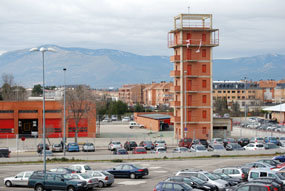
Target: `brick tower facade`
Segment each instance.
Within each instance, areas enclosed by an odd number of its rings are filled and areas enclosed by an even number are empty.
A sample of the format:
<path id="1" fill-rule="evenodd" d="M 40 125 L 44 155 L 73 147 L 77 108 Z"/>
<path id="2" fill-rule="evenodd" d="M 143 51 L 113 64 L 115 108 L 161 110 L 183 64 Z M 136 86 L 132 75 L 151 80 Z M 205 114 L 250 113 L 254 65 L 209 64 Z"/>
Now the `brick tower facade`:
<path id="1" fill-rule="evenodd" d="M 213 125 L 212 112 L 212 48 L 219 45 L 219 30 L 212 28 L 212 14 L 180 14 L 174 18 L 174 29 L 169 32 L 168 41 L 168 47 L 174 49 L 174 56 L 170 56 L 170 61 L 174 63 L 174 70 L 170 72 L 170 76 L 174 78 L 174 84 L 172 90 L 174 93 L 174 101 L 170 104 L 174 109 L 174 115 L 171 120 L 174 124 L 175 138 L 179 139 L 183 138 L 212 139 L 212 129 Z"/>

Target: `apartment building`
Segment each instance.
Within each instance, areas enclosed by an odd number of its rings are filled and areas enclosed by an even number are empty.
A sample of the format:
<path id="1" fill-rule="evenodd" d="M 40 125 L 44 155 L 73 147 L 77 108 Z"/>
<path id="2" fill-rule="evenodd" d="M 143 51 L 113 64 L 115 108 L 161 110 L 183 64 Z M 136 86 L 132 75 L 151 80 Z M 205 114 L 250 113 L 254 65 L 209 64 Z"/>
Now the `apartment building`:
<path id="1" fill-rule="evenodd" d="M 126 103 L 130 106 L 132 106 L 136 104 L 136 103 L 143 104 L 143 89 L 147 86 L 144 84 L 130 84 L 128 85 L 124 85 L 120 88 L 119 89 L 119 95 L 118 93 L 119 100 L 120 100 Z"/>
<path id="2" fill-rule="evenodd" d="M 170 90 L 171 86 L 173 86 L 173 83 L 171 82 L 167 82 L 163 81 L 159 83 L 153 83 L 149 85 L 146 86 L 143 91 L 144 104 L 148 106 L 155 107 L 161 105 L 169 106 L 170 104 L 170 102 L 173 98 L 173 94 Z"/>
<path id="3" fill-rule="evenodd" d="M 213 135 L 212 102 L 212 48 L 219 45 L 219 30 L 212 27 L 212 14 L 180 14 L 174 18 L 174 29 L 169 32 L 168 47 L 174 49 L 174 56 L 170 56 L 170 61 L 173 62 L 173 71 L 170 72 L 170 76 L 174 78 L 174 82 L 172 90 L 174 94 L 174 101 L 170 104 L 174 109 L 174 116 L 170 119 L 174 124 L 175 138 L 198 138 L 211 139 Z"/>

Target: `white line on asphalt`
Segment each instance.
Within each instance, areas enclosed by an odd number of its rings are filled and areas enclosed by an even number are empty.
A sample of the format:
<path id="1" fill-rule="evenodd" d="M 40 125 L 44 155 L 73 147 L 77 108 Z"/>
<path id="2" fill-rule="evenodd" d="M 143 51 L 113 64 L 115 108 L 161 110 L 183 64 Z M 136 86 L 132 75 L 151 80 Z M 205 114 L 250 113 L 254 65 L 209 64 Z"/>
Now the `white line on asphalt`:
<path id="1" fill-rule="evenodd" d="M 168 171 L 153 171 L 151 172 L 158 173 L 166 173 Z"/>
<path id="2" fill-rule="evenodd" d="M 128 185 L 137 185 L 146 183 L 146 181 L 125 181 L 121 182 L 117 183 L 117 184 Z"/>
<path id="3" fill-rule="evenodd" d="M 159 169 L 162 167 L 149 167 L 150 170 Z"/>

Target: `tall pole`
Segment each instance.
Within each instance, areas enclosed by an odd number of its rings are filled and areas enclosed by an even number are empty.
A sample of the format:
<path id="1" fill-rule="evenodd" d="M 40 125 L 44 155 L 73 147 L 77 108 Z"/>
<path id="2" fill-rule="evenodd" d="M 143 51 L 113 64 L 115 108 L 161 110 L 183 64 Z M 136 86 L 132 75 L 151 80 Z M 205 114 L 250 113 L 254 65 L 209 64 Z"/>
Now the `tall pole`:
<path id="1" fill-rule="evenodd" d="M 186 133 L 187 125 L 186 119 L 187 115 L 186 113 L 187 111 L 186 96 L 187 91 L 186 93 L 186 77 L 187 71 L 184 71 L 184 132 L 183 130 L 184 137 L 182 138 L 186 138 L 186 135 L 187 131 Z"/>
<path id="2" fill-rule="evenodd" d="M 66 147 L 65 149 L 66 141 L 66 82 L 65 78 L 66 68 L 63 68 L 64 74 L 64 118 L 63 129 L 64 127 L 63 131 L 64 129 L 63 140 L 63 145 L 64 157 L 66 154 Z"/>
<path id="3" fill-rule="evenodd" d="M 44 160 L 44 180 L 46 177 L 45 178 L 46 172 L 46 140 L 45 138 L 46 136 L 45 131 L 46 133 L 45 124 L 45 74 L 44 59 L 44 55 L 45 51 L 40 51 L 42 52 L 42 56 L 43 72 L 43 144 Z"/>
<path id="4" fill-rule="evenodd" d="M 245 83 L 244 89 L 245 91 L 245 99 L 244 114 L 244 118 L 245 116 L 244 122 L 246 126 L 247 111 L 247 106 L 246 102 L 247 96 L 246 98 L 247 92 L 246 94 L 247 86 L 246 88 L 247 84 L 246 77 L 244 77 Z M 241 137 L 242 135 L 242 129 L 241 131 Z"/>

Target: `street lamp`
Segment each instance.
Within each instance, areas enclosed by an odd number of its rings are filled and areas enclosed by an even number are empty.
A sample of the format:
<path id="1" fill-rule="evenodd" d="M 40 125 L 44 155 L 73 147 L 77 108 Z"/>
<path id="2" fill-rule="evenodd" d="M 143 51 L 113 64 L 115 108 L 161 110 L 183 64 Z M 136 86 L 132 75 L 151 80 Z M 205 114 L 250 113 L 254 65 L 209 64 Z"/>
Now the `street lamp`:
<path id="1" fill-rule="evenodd" d="M 245 99 L 245 100 L 244 104 L 245 102 L 244 109 L 244 119 L 245 117 L 244 121 L 245 126 L 246 125 L 247 111 L 246 96 L 246 91 L 247 87 L 246 89 L 247 84 L 246 77 L 244 77 L 245 84 L 244 87 L 245 97 L 244 95 Z M 242 137 L 242 127 L 240 127 L 240 137 Z"/>
<path id="2" fill-rule="evenodd" d="M 43 73 L 43 117 L 42 121 L 43 120 L 42 124 L 43 128 L 43 143 L 44 161 L 44 180 L 46 177 L 46 150 L 45 131 L 46 131 L 45 128 L 45 76 L 44 59 L 44 53 L 49 51 L 50 52 L 54 52 L 56 51 L 52 48 L 46 48 L 42 47 L 40 48 L 32 48 L 31 47 L 30 52 L 33 52 L 38 51 L 42 53 L 42 57 Z"/>
<path id="3" fill-rule="evenodd" d="M 187 72 L 185 69 L 184 74 L 184 132 L 183 130 L 184 137 L 182 138 L 186 138 L 187 128 L 187 124 L 186 120 L 187 114 L 186 115 L 187 110 L 186 97 L 187 92 L 186 87 L 186 78 Z"/>
<path id="4" fill-rule="evenodd" d="M 65 78 L 66 68 L 63 68 L 64 76 L 64 121 L 63 126 L 64 130 L 63 141 L 63 146 L 64 156 L 66 155 L 66 151 L 65 147 L 66 143 L 66 83 Z"/>

